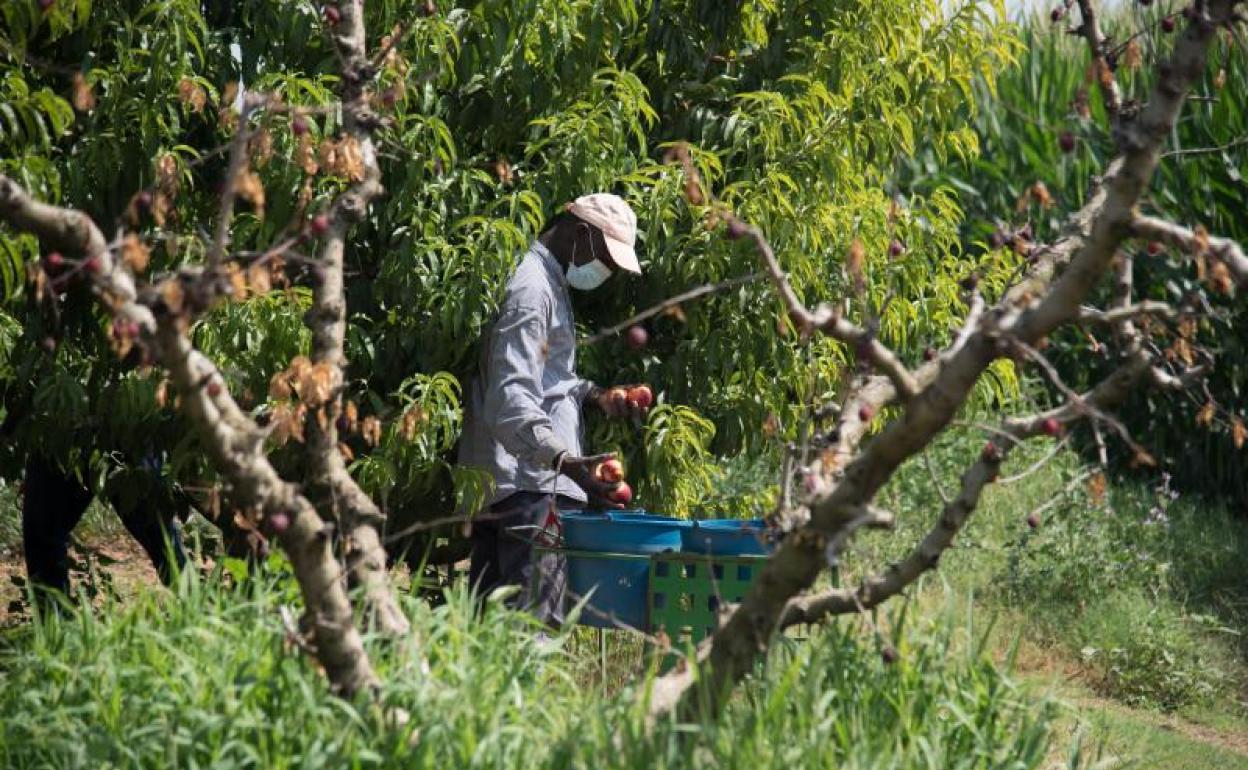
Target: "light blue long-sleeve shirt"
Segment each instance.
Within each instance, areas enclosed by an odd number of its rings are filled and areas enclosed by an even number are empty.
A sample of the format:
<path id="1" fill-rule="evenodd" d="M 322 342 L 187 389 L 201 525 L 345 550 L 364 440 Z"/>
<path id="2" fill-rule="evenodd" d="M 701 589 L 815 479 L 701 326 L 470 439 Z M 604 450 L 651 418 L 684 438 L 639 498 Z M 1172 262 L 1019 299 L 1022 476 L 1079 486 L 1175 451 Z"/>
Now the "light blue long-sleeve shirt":
<path id="1" fill-rule="evenodd" d="M 488 471 L 496 483 L 490 504 L 518 491 L 555 492 L 584 502 L 586 493 L 565 475 L 557 479 L 551 464 L 562 451 L 572 456 L 582 455 L 581 405 L 593 384 L 575 375 L 576 337 L 571 301 L 565 276 L 554 256 L 539 242 L 534 242 L 511 278 L 497 319 L 485 337 L 478 371 L 470 387 L 458 462 Z"/>

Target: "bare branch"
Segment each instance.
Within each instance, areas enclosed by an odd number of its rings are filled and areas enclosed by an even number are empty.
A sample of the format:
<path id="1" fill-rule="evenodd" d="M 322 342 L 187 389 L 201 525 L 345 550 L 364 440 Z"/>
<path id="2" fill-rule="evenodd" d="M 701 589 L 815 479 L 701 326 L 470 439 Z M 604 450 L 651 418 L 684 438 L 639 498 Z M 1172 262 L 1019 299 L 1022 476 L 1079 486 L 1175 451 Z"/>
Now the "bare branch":
<path id="1" fill-rule="evenodd" d="M 999 353 L 999 341 L 1011 338 L 1031 345 L 1077 316 L 1081 304 L 1104 276 L 1125 234 L 1155 169 L 1160 151 L 1194 81 L 1204 72 L 1208 51 L 1217 27 L 1229 19 L 1235 0 L 1210 0 L 1207 20 L 1189 25 L 1178 38 L 1169 61 L 1159 66 L 1157 83 L 1150 98 L 1134 120 L 1118 126 L 1122 153 L 1107 166 L 1101 182 L 1080 211 L 1073 214 L 1059 240 L 1035 251 L 1026 276 L 1006 293 L 957 353 L 919 368 L 913 376 L 921 391 L 905 401 L 901 416 L 885 427 L 844 469 L 832 490 L 810 504 L 810 523 L 791 533 L 765 565 L 753 588 L 712 640 L 706 668 L 709 672 L 706 706 L 717 707 L 730 686 L 751 670 L 758 655 L 766 651 L 781 619 L 780 606 L 811 586 L 826 564 L 823 548 L 845 522 L 847 512 L 870 502 L 903 462 L 924 448 L 946 426 Z M 766 260 L 779 294 L 790 311 L 804 311 L 772 255 Z M 968 478 L 963 489 L 975 498 L 984 479 Z M 652 710 L 663 710 L 681 702 L 679 695 L 652 704 Z M 1130 358 L 1142 373 L 1149 359 L 1137 350 Z M 890 384 L 876 394 L 877 399 L 895 396 Z M 730 222 L 731 235 L 746 235 L 748 230 Z M 978 464 L 967 473 L 972 476 L 989 472 Z M 813 327 L 808 312 L 794 319 Z M 667 685 L 662 677 L 656 685 L 656 692 Z M 960 494 L 953 506 L 967 505 Z"/>
<path id="2" fill-rule="evenodd" d="M 1093 323 L 1111 325 L 1145 316 L 1157 317 L 1167 320 L 1175 320 L 1180 317 L 1180 313 L 1167 303 L 1154 300 L 1144 300 L 1139 303 L 1118 307 L 1108 311 L 1089 306 L 1081 307 L 1077 320 L 1081 323 Z"/>
<path id="3" fill-rule="evenodd" d="M 787 311 L 804 339 L 817 329 L 840 341 L 852 345 L 860 359 L 872 364 L 889 378 L 903 401 L 911 398 L 918 392 L 919 384 L 894 352 L 878 340 L 874 334 L 843 318 L 830 306 L 820 305 L 813 314 L 803 305 L 790 284 L 765 236 L 759 228 L 732 218 L 728 223 L 731 230 L 751 238 Z"/>
<path id="4" fill-rule="evenodd" d="M 1211 371 L 1212 367 L 1202 364 L 1190 368 L 1178 376 L 1172 375 L 1157 367 L 1152 367 L 1149 374 L 1150 382 L 1156 387 L 1163 390 L 1180 391 L 1186 390 L 1193 384 L 1203 378 Z"/>
<path id="5" fill-rule="evenodd" d="M 932 463 L 930 453 L 926 447 L 923 453 L 925 466 L 934 485 L 940 499 L 945 506 L 949 505 L 951 500 L 940 481 Z"/>
<path id="6" fill-rule="evenodd" d="M 265 97 L 250 93 L 245 96 L 235 135 L 229 145 L 230 149 L 227 169 L 221 189 L 218 216 L 214 237 L 206 258 L 206 263 L 210 271 L 220 267 L 227 249 L 237 191 L 237 181 L 248 162 L 248 146 L 252 133 L 249 123 L 252 113 L 267 101 Z"/>
<path id="7" fill-rule="evenodd" d="M 977 329 L 985 307 L 984 298 L 976 291 L 972 298 L 969 312 L 956 339 L 949 349 L 945 354 L 946 357 L 953 357 L 965 347 L 971 336 Z"/>
<path id="8" fill-rule="evenodd" d="M 1081 415 L 1074 403 L 1069 404 L 1040 414 L 1009 419 L 1003 429 L 1013 440 L 998 444 L 998 453 L 984 455 L 964 473 L 958 497 L 946 504 L 936 524 L 907 557 L 884 572 L 864 580 L 856 589 L 838 589 L 790 600 L 780 621 L 780 628 L 795 624 L 817 622 L 829 616 L 856 612 L 861 607 L 870 608 L 901 592 L 926 572 L 936 567 L 942 554 L 952 545 L 955 537 L 975 510 L 984 486 L 996 480 L 1001 462 L 1017 443 L 1027 438 L 1046 434 L 1045 422 L 1051 418 L 1070 422 Z M 1139 352 L 1089 392 L 1078 397 L 1087 409 L 1104 410 L 1123 400 L 1149 369 L 1150 357 Z"/>
<path id="9" fill-rule="evenodd" d="M 710 295 L 729 290 L 762 278 L 763 274 L 757 272 L 715 283 L 703 285 L 674 296 L 648 308 L 620 323 L 602 330 L 579 341 L 577 345 L 584 346 L 595 344 L 615 335 L 640 322 L 688 302 Z"/>
<path id="10" fill-rule="evenodd" d="M 1082 23 L 1078 30 L 1079 34 L 1086 39 L 1096 68 L 1105 108 L 1111 119 L 1116 119 L 1122 104 L 1122 99 L 1114 73 L 1114 68 L 1106 58 L 1106 39 L 1100 30 L 1095 3 L 1091 0 L 1076 0 L 1080 10 Z"/>
<path id="11" fill-rule="evenodd" d="M 1244 136 L 1221 145 L 1205 147 L 1189 148 L 1168 151 L 1162 154 L 1161 159 L 1185 156 L 1223 152 L 1243 145 L 1248 144 L 1248 136 Z"/>
<path id="12" fill-rule="evenodd" d="M 1133 235 L 1161 242 L 1191 254 L 1205 253 L 1216 258 L 1226 265 L 1234 276 L 1236 285 L 1242 289 L 1248 287 L 1248 258 L 1239 244 L 1229 239 L 1197 232 L 1176 223 L 1150 216 L 1138 215 L 1129 224 Z"/>

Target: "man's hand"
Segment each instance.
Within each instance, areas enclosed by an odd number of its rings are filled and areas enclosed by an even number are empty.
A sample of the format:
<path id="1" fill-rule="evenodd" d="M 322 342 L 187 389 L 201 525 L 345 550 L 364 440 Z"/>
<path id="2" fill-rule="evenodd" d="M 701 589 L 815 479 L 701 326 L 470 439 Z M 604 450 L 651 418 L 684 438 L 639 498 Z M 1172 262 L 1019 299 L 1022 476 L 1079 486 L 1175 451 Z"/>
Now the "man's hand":
<path id="1" fill-rule="evenodd" d="M 604 389 L 597 388 L 589 394 L 589 398 L 607 416 L 617 418 L 631 418 L 638 421 L 644 420 L 653 402 L 653 393 L 648 385 L 640 384 L 619 385 Z"/>
<path id="2" fill-rule="evenodd" d="M 615 452 L 585 457 L 564 455 L 559 464 L 560 472 L 578 484 L 589 496 L 589 508 L 623 509 L 625 505 L 612 499 L 609 495 L 619 486 L 621 482 L 607 483 L 596 477 L 597 466 L 608 460 L 615 458 Z"/>

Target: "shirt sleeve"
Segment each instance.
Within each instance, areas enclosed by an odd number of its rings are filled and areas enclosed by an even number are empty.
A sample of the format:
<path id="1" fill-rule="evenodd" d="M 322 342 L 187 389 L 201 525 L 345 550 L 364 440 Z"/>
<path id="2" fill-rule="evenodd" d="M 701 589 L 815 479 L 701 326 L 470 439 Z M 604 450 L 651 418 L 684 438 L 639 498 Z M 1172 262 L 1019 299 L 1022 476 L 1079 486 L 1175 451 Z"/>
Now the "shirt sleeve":
<path id="1" fill-rule="evenodd" d="M 580 379 L 576 383 L 571 392 L 575 399 L 579 403 L 583 403 L 596 386 L 592 381 L 584 379 Z"/>
<path id="2" fill-rule="evenodd" d="M 494 437 L 508 452 L 522 462 L 544 468 L 551 467 L 554 459 L 567 449 L 556 436 L 549 418 L 542 407 L 544 389 L 542 383 L 546 354 L 550 315 L 539 298 L 521 297 L 505 304 L 495 325 L 490 341 L 483 419 Z"/>

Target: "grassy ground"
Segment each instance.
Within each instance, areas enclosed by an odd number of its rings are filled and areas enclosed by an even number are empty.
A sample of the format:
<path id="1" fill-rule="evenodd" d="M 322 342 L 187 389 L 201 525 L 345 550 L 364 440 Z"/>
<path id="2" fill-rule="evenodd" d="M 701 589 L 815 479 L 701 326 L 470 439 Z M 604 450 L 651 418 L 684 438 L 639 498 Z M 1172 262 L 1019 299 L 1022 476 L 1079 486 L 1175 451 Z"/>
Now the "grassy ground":
<path id="1" fill-rule="evenodd" d="M 80 583 L 91 585 L 94 611 L 74 619 L 22 623 L 0 637 L 0 753 L 6 766 L 209 764 L 306 767 L 339 765 L 351 756 L 357 766 L 658 767 L 1103 767 L 1248 769 L 1248 673 L 1242 629 L 1248 628 L 1248 527 L 1219 507 L 1157 489 L 1105 486 L 1086 478 L 1071 456 L 1061 455 L 1034 473 L 992 489 L 956 548 L 910 597 L 899 628 L 900 606 L 867 619 L 848 619 L 774 655 L 767 675 L 744 689 L 719 725 L 671 725 L 643 738 L 635 702 L 648 649 L 638 640 L 610 633 L 607 673 L 599 672 L 597 636 L 589 629 L 572 629 L 551 650 L 537 651 L 525 619 L 495 610 L 485 622 L 473 619 L 458 591 L 440 608 L 409 602 L 417 629 L 411 645 L 373 645 L 387 681 L 385 698 L 414 714 L 411 724 L 398 730 L 378 713 L 330 699 L 282 628 L 278 607 L 296 602 L 292 586 L 277 571 L 228 589 L 219 572 L 181 584 L 175 601 L 162 589 L 146 589 L 155 577 L 105 508 L 93 509 L 79 534 Z M 884 497 L 902 516 L 899 532 L 863 538 L 845 558 L 845 581 L 904 552 L 925 530 L 939 510 L 937 484 L 952 489 L 965 448 L 955 436 L 933 453 L 934 476 L 922 464 L 904 473 Z M 17 539 L 12 490 L 0 489 L 1 566 L 15 573 Z M 893 666 L 881 662 L 879 629 L 903 654 Z M 1033 465 L 1035 453 L 1005 469 L 1005 479 Z M 4 580 L 1 609 L 20 592 Z M 1039 527 L 1028 526 L 1027 515 L 1039 508 Z"/>

